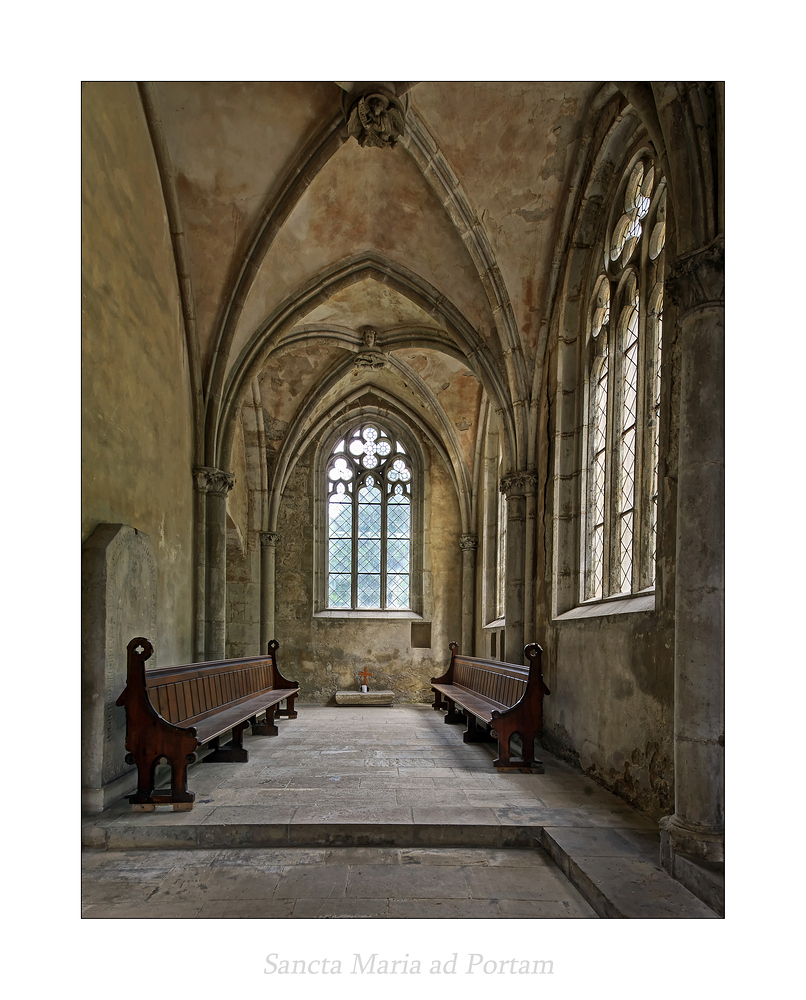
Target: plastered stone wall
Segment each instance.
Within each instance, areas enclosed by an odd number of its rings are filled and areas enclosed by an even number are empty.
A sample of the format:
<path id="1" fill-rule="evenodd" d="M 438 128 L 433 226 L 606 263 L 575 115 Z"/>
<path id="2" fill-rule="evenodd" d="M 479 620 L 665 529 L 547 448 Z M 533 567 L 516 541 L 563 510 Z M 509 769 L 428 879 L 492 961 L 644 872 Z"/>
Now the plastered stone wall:
<path id="1" fill-rule="evenodd" d="M 399 703 L 431 702 L 430 677 L 443 673 L 449 658 L 448 642 L 461 636 L 461 564 L 459 556 L 459 510 L 453 486 L 441 461 L 432 453 L 428 478 L 430 485 L 424 506 L 424 620 L 431 622 L 431 648 L 411 648 L 411 620 L 393 621 L 313 618 L 313 601 L 312 448 L 295 467 L 283 498 L 278 522 L 276 636 L 280 644 L 278 662 L 285 675 L 301 683 L 300 701 L 332 703 L 337 689 L 357 690 L 360 683 L 358 673 L 366 667 L 373 675 L 369 682 L 370 689 L 392 689 Z"/>
<path id="2" fill-rule="evenodd" d="M 543 672 L 552 694 L 544 700 L 545 746 L 575 760 L 583 770 L 656 819 L 674 808 L 673 698 L 673 628 L 664 625 L 653 612 L 562 622 L 551 627 L 545 645 L 547 669 Z"/>
<path id="3" fill-rule="evenodd" d="M 126 524 L 151 537 L 157 569 L 157 609 L 154 666 L 188 662 L 191 658 L 192 595 L 192 442 L 189 376 L 177 283 L 168 225 L 155 159 L 136 86 L 128 83 L 91 83 L 83 85 L 82 180 L 83 209 L 82 311 L 82 541 L 88 538 L 100 522 Z"/>

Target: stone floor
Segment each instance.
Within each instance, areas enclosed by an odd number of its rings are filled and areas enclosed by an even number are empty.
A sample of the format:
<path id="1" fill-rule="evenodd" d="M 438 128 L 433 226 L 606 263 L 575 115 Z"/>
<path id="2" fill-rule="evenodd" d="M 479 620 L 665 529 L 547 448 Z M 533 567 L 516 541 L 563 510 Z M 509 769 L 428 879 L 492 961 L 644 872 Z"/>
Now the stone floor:
<path id="1" fill-rule="evenodd" d="M 85 817 L 83 825 L 84 916 L 351 917 L 716 917 L 715 913 L 659 867 L 657 826 L 568 765 L 543 752 L 545 774 L 498 773 L 493 766 L 493 744 L 463 744 L 461 727 L 444 725 L 444 715 L 426 706 L 402 705 L 385 709 L 300 705 L 297 720 L 281 720 L 279 737 L 246 737 L 251 760 L 243 764 L 198 764 L 190 769 L 189 786 L 197 795 L 193 811 L 133 813 L 125 800 L 100 815 Z"/>

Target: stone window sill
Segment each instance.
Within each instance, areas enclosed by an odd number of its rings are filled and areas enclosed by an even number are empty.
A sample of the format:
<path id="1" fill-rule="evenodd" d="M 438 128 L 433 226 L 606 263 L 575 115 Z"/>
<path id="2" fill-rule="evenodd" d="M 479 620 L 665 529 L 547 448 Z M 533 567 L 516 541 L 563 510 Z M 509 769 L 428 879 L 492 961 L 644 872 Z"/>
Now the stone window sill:
<path id="1" fill-rule="evenodd" d="M 484 630 L 490 629 L 488 630 L 504 628 L 506 624 L 505 618 L 502 617 L 497 619 L 482 626 Z"/>
<path id="2" fill-rule="evenodd" d="M 595 601 L 581 605 L 555 617 L 553 621 L 562 621 L 609 616 L 631 613 L 651 612 L 655 610 L 655 590 L 598 601 Z"/>
<path id="3" fill-rule="evenodd" d="M 387 621 L 398 620 L 411 620 L 422 621 L 424 616 L 409 610 L 357 610 L 336 609 L 314 612 L 313 619 L 368 620 L 383 620 Z"/>

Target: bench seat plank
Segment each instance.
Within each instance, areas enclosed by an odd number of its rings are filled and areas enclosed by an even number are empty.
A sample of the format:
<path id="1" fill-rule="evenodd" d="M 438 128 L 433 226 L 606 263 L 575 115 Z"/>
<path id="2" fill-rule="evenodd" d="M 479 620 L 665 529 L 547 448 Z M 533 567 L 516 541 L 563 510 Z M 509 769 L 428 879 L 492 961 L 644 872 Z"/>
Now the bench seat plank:
<path id="1" fill-rule="evenodd" d="M 244 699 L 227 708 L 215 710 L 202 717 L 186 720 L 186 726 L 195 728 L 198 744 L 203 744 L 229 730 L 247 718 L 254 716 L 285 699 L 287 693 L 281 692 L 270 692 Z"/>
<path id="2" fill-rule="evenodd" d="M 458 685 L 450 685 L 432 684 L 432 688 L 439 691 L 449 699 L 469 710 L 478 718 L 487 723 L 491 723 L 491 714 L 493 710 L 503 711 L 510 706 L 500 702 L 496 702 L 479 695 L 468 689 Z"/>

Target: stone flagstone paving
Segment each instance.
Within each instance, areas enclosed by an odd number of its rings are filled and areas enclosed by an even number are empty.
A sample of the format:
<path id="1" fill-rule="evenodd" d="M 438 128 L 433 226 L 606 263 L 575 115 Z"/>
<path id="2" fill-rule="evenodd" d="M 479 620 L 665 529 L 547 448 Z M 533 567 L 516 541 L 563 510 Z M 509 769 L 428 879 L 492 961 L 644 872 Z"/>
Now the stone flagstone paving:
<path id="1" fill-rule="evenodd" d="M 658 867 L 658 826 L 592 781 L 543 751 L 546 774 L 498 773 L 493 766 L 493 744 L 463 744 L 461 726 L 448 726 L 430 706 L 398 705 L 387 709 L 300 705 L 297 720 L 279 720 L 279 737 L 246 736 L 250 759 L 244 764 L 195 764 L 187 782 L 197 799 L 190 813 L 159 806 L 154 813 L 133 813 L 125 800 L 98 816 L 84 817 L 84 916 L 403 917 L 716 916 L 713 912 Z"/>

